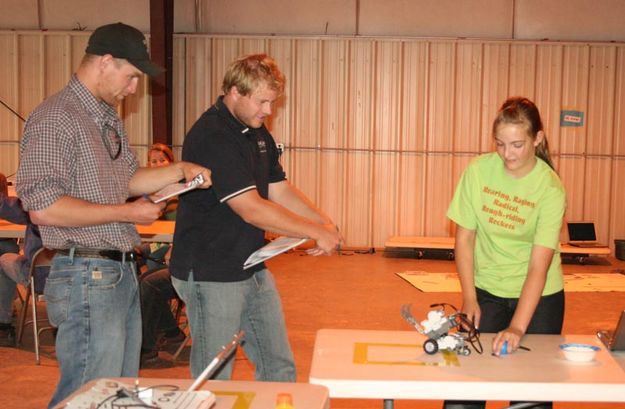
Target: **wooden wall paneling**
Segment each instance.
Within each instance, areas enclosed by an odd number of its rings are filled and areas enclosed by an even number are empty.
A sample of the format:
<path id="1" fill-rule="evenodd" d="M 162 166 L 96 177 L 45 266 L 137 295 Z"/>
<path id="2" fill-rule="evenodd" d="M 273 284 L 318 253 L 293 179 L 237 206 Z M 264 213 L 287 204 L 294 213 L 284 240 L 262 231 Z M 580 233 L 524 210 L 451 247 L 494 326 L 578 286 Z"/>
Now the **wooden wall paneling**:
<path id="1" fill-rule="evenodd" d="M 187 130 L 185 124 L 186 100 L 186 53 L 187 49 L 186 45 L 187 37 L 179 35 L 174 35 L 173 41 L 172 62 L 172 125 L 172 140 L 174 155 L 177 160 L 180 160 L 181 156 L 178 148 L 182 146 Z"/>
<path id="2" fill-rule="evenodd" d="M 294 52 L 296 41 L 291 39 L 268 39 L 266 52 L 275 60 L 286 79 L 286 84 L 284 94 L 274 105 L 273 113 L 266 123 L 267 128 L 269 129 L 277 142 L 285 144 L 287 148 L 291 145 L 295 130 L 293 126 L 293 112 L 298 108 L 294 103 L 293 99 L 294 91 L 301 84 L 295 83 L 294 68 Z"/>
<path id="3" fill-rule="evenodd" d="M 7 142 L 11 142 L 2 145 L 4 154 L 9 154 L 9 151 L 4 152 L 4 148 L 13 150 L 11 147 L 13 143 L 17 144 L 23 126 L 23 122 L 9 108 L 16 112 L 25 119 L 26 113 L 20 112 L 19 105 L 20 94 L 19 89 L 20 80 L 19 82 L 18 35 L 15 33 L 2 33 L 0 36 L 0 60 L 4 62 L 0 66 L 0 100 L 10 108 L 4 106 L 0 106 L 0 128 L 2 131 L 0 134 L 0 143 Z M 3 157 L 0 167 L 0 171 L 6 175 L 13 173 L 8 163 L 8 157 Z M 17 158 L 13 158 L 12 162 L 15 162 Z"/>
<path id="4" fill-rule="evenodd" d="M 317 148 L 320 140 L 319 124 L 320 88 L 320 43 L 316 40 L 296 40 L 295 51 L 293 65 L 294 70 L 292 81 L 296 90 L 291 95 L 288 102 L 292 109 L 294 130 L 298 130 L 291 135 L 291 143 L 298 147 Z"/>
<path id="5" fill-rule="evenodd" d="M 584 208 L 583 219 L 593 221 L 597 230 L 597 239 L 602 242 L 607 243 L 610 233 L 609 229 L 610 223 L 610 212 L 612 180 L 612 159 L 607 157 L 593 157 L 587 157 L 587 162 L 585 178 L 585 183 Z M 621 209 L 615 209 L 616 212 Z"/>
<path id="6" fill-rule="evenodd" d="M 19 162 L 18 163 L 19 153 L 19 142 L 0 142 L 0 173 L 4 174 L 7 178 L 12 177 L 11 180 L 15 181 L 14 176 L 17 171 Z"/>
<path id="7" fill-rule="evenodd" d="M 85 50 L 87 46 L 89 37 L 91 33 L 87 32 L 73 32 L 69 35 L 70 47 L 70 59 L 71 73 L 74 73 L 79 66 L 80 63 L 85 54 Z"/>
<path id="8" fill-rule="evenodd" d="M 452 156 L 451 178 L 452 182 L 450 184 L 451 188 L 450 203 L 456 190 L 460 178 L 471 161 L 473 159 L 479 155 L 468 153 L 457 153 Z M 456 230 L 456 226 L 454 222 L 449 221 L 449 231 L 448 235 L 455 236 Z M 445 209 L 446 213 L 448 205 Z"/>
<path id="9" fill-rule="evenodd" d="M 421 236 L 425 234 L 426 202 L 425 188 L 427 179 L 426 164 L 426 158 L 423 153 L 407 152 L 399 155 L 399 160 L 400 164 L 398 182 L 397 209 L 396 208 L 397 220 L 394 221 L 395 231 L 390 235 Z"/>
<path id="10" fill-rule="evenodd" d="M 425 230 L 425 219 L 426 215 L 425 198 L 426 173 L 425 166 L 426 137 L 429 126 L 428 106 L 430 85 L 428 81 L 430 66 L 429 62 L 430 42 L 422 40 L 403 41 L 402 48 L 400 122 L 400 142 L 399 146 L 402 151 L 398 157 L 398 181 L 396 219 L 394 223 L 394 230 L 391 235 L 423 235 Z"/>
<path id="11" fill-rule="evenodd" d="M 397 219 L 398 205 L 398 173 L 399 153 L 395 152 L 385 152 L 383 151 L 374 153 L 373 162 L 372 205 L 372 241 L 367 244 L 367 246 L 383 246 L 384 242 L 398 230 L 394 224 Z"/>
<path id="12" fill-rule="evenodd" d="M 427 135 L 426 156 L 425 211 L 426 215 L 424 233 L 428 236 L 445 236 L 449 234 L 449 224 L 446 216 L 447 206 L 442 204 L 449 204 L 451 187 L 448 183 L 440 183 L 444 180 L 449 180 L 451 168 L 451 152 L 453 148 L 454 100 L 456 96 L 455 80 L 456 68 L 456 44 L 452 42 L 432 42 L 430 46 L 429 67 L 428 119 L 429 118 Z"/>
<path id="13" fill-rule="evenodd" d="M 557 170 L 566 191 L 567 201 L 567 208 L 565 216 L 565 220 L 576 221 L 582 220 L 584 215 L 585 175 L 586 158 L 581 155 L 564 154 L 560 156 Z"/>
<path id="14" fill-rule="evenodd" d="M 453 151 L 470 152 L 479 152 L 480 148 L 481 121 L 482 105 L 481 101 L 483 85 L 482 81 L 483 75 L 483 65 L 482 44 L 474 42 L 459 42 L 456 47 L 456 59 L 454 111 L 454 130 L 450 136 L 453 140 Z"/>
<path id="15" fill-rule="evenodd" d="M 401 86 L 400 117 L 400 127 L 401 137 L 399 146 L 402 151 L 423 152 L 426 148 L 426 140 L 425 136 L 428 128 L 427 101 L 428 101 L 429 85 L 427 80 L 429 67 L 429 43 L 425 41 L 404 41 L 402 47 Z"/>
<path id="16" fill-rule="evenodd" d="M 615 85 L 614 96 L 615 94 L 614 107 L 614 121 L 613 144 L 613 154 L 621 156 L 625 156 L 625 46 L 621 46 L 617 48 Z M 622 230 L 625 237 L 625 229 Z M 625 193 L 625 189 L 620 189 Z"/>
<path id="17" fill-rule="evenodd" d="M 535 101 L 536 89 L 536 44 L 514 43 L 511 46 L 510 62 L 509 69 L 510 74 L 508 96 L 523 96 Z"/>
<path id="18" fill-rule="evenodd" d="M 612 146 L 614 118 L 614 98 L 616 67 L 616 46 L 609 46 L 592 45 L 590 52 L 589 89 L 588 100 L 588 112 L 586 117 L 587 137 L 586 154 L 610 155 L 612 151 Z"/>
<path id="19" fill-rule="evenodd" d="M 347 152 L 347 164 L 348 164 L 345 184 L 347 193 L 344 211 L 345 217 L 343 234 L 349 246 L 365 247 L 371 244 L 372 221 L 372 205 L 373 201 L 372 182 L 371 152 L 367 151 L 356 151 Z"/>
<path id="20" fill-rule="evenodd" d="M 148 156 L 149 146 L 147 145 L 132 145 L 131 148 L 138 160 L 140 164 L 140 166 L 148 166 Z"/>
<path id="21" fill-rule="evenodd" d="M 211 64 L 204 67 L 207 76 L 210 76 L 210 82 L 212 89 L 210 93 L 211 99 L 210 103 L 207 108 L 212 104 L 217 97 L 223 93 L 221 87 L 225 73 L 230 63 L 239 57 L 244 54 L 241 43 L 247 38 L 242 38 L 222 36 L 203 36 L 200 38 L 212 38 L 211 60 Z"/>
<path id="22" fill-rule="evenodd" d="M 372 112 L 374 96 L 372 92 L 374 51 L 373 42 L 369 40 L 357 40 L 352 41 L 350 49 L 350 59 L 349 70 L 350 74 L 348 91 L 349 99 L 348 111 L 346 113 L 349 119 L 348 136 L 348 147 L 352 149 L 368 149 L 372 148 L 372 124 L 373 112 Z"/>
<path id="23" fill-rule="evenodd" d="M 462 175 L 469 164 L 472 160 L 478 156 L 473 154 L 468 153 L 468 154 L 461 153 L 459 154 L 454 154 L 452 161 L 451 176 L 452 198 L 458 183 Z"/>
<path id="24" fill-rule="evenodd" d="M 349 40 L 324 40 L 321 44 L 320 81 L 319 115 L 320 129 L 320 143 L 322 147 L 327 148 L 343 149 L 348 145 L 346 140 L 347 134 L 347 121 L 346 117 L 348 112 L 347 101 L 349 75 L 348 66 Z"/>
<path id="25" fill-rule="evenodd" d="M 561 109 L 566 110 L 575 110 L 583 112 L 585 117 L 587 116 L 588 102 L 590 45 L 575 45 L 573 44 L 565 46 L 563 60 L 562 89 L 562 94 Z M 586 150 L 586 135 L 587 129 L 584 125 L 583 127 L 563 127 L 560 132 L 560 153 L 575 154 L 583 154 Z M 558 117 L 557 121 L 560 122 Z"/>
<path id="26" fill-rule="evenodd" d="M 554 158 L 569 197 L 568 219 L 594 218 L 599 231 L 606 231 L 605 239 L 625 235 L 620 216 L 625 189 L 620 189 L 625 147 L 625 53 L 623 44 L 416 39 L 189 35 L 177 35 L 174 43 L 176 72 L 174 95 L 175 152 L 179 153 L 184 134 L 221 92 L 221 80 L 228 64 L 242 53 L 264 51 L 273 56 L 287 77 L 286 97 L 278 103 L 268 126 L 278 141 L 288 145 L 282 161 L 289 177 L 337 221 L 351 246 L 382 246 L 387 234 L 442 235 L 454 233 L 444 214 L 459 176 L 475 153 L 492 151 L 491 125 L 496 111 L 508 94 L 523 94 L 535 100 L 541 110 L 552 150 L 562 156 Z M 38 32 L 0 32 L 0 58 L 7 62 L 0 67 L 0 97 L 25 117 L 46 97 L 63 87 L 80 62 L 90 32 Z M 128 98 L 121 111 L 134 148 L 142 161 L 150 141 L 150 95 L 144 81 L 136 95 Z M 0 139 L 0 171 L 11 174 L 17 168 L 18 142 L 23 124 L 0 106 L 0 128 L 4 131 Z M 560 109 L 574 109 L 584 112 L 585 125 L 580 127 L 560 127 Z M 300 144 L 307 148 L 292 152 Z"/>
<path id="27" fill-rule="evenodd" d="M 426 136 L 429 125 L 428 105 L 430 84 L 428 83 L 430 42 L 421 40 L 414 41 L 404 41 L 402 45 L 401 86 L 400 115 L 400 140 L 399 147 L 401 151 L 398 157 L 398 179 L 396 219 L 393 224 L 394 230 L 391 235 L 423 235 L 425 227 L 425 197 L 426 173 L 425 166 Z"/>
<path id="28" fill-rule="evenodd" d="M 563 47 L 562 45 L 540 45 L 537 47 L 536 70 L 536 83 L 535 102 L 540 112 L 541 118 L 543 122 L 545 133 L 554 162 L 557 162 L 557 154 L 559 151 L 560 131 L 559 120 L 562 96 Z"/>
<path id="29" fill-rule="evenodd" d="M 185 113 L 184 128 L 186 133 L 201 115 L 207 109 L 214 103 L 214 97 L 215 93 L 213 77 L 214 68 L 213 49 L 213 41 L 210 37 L 190 36 L 186 38 L 185 51 L 185 88 L 184 99 Z M 219 40 L 214 40 L 216 44 L 221 44 Z"/>
<path id="30" fill-rule="evenodd" d="M 0 60 L 5 63 L 0 64 L 0 77 L 4 80 L 0 82 L 0 99 L 9 107 L 23 118 L 27 115 L 20 110 L 20 81 L 19 74 L 20 70 L 19 66 L 20 60 L 18 51 L 19 47 L 18 35 L 15 33 L 2 33 L 0 36 Z M 20 118 L 4 106 L 0 106 L 0 128 L 2 131 L 0 134 L 0 172 L 7 177 L 13 176 L 17 170 L 19 154 L 19 137 L 24 124 Z"/>
<path id="31" fill-rule="evenodd" d="M 267 39 L 262 37 L 247 37 L 240 40 L 239 52 L 239 56 L 247 55 L 252 54 L 259 54 L 268 52 L 268 46 Z"/>
<path id="32" fill-rule="evenodd" d="M 452 165 L 453 157 L 451 153 L 430 153 L 426 159 L 426 183 L 424 191 L 426 215 L 424 232 L 426 236 L 449 236 L 451 229 L 451 224 L 446 216 L 447 208 L 451 200 L 454 187 L 450 182 L 452 174 Z"/>
<path id="33" fill-rule="evenodd" d="M 44 88 L 45 96 L 48 97 L 58 92 L 66 85 L 75 69 L 72 65 L 71 55 L 72 57 L 71 47 L 72 45 L 70 40 L 71 36 L 67 34 L 51 34 L 43 36 L 44 44 L 45 59 L 44 71 Z"/>
<path id="34" fill-rule="evenodd" d="M 611 187 L 610 214 L 608 243 L 614 251 L 614 239 L 625 240 L 625 213 L 623 210 L 625 207 L 625 189 L 622 188 L 625 184 L 625 157 L 616 157 L 612 162 L 612 174 Z"/>
<path id="35" fill-rule="evenodd" d="M 453 113 L 455 93 L 455 83 L 454 79 L 455 69 L 455 52 L 456 44 L 452 42 L 437 42 L 430 43 L 428 102 L 428 112 L 429 120 L 426 137 L 428 151 L 445 152 L 451 151 L 453 144 Z"/>
<path id="36" fill-rule="evenodd" d="M 124 121 L 126 131 L 131 145 L 147 147 L 153 139 L 151 130 L 152 126 L 150 119 L 151 105 L 151 99 L 149 95 L 150 78 L 146 75 L 142 75 L 139 80 L 136 93 L 125 98 L 123 102 L 122 117 Z"/>
<path id="37" fill-rule="evenodd" d="M 348 199 L 346 206 L 346 233 L 356 246 L 368 246 L 371 240 L 372 195 L 371 186 L 373 178 L 372 155 L 370 151 L 373 147 L 373 103 L 374 99 L 373 88 L 375 50 L 373 41 L 365 39 L 356 39 L 351 41 L 349 65 L 348 108 L 346 114 L 348 118 L 347 147 L 351 153 L 347 155 Z"/>
<path id="38" fill-rule="evenodd" d="M 320 139 L 319 125 L 320 79 L 320 45 L 318 41 L 312 40 L 297 40 L 294 49 L 292 81 L 296 90 L 291 95 L 287 103 L 291 108 L 293 129 L 290 143 L 297 148 L 305 148 L 307 162 L 303 165 L 296 162 L 293 171 L 293 180 L 313 202 L 318 202 L 322 187 L 319 183 L 320 163 L 320 154 L 318 143 Z"/>
<path id="39" fill-rule="evenodd" d="M 320 161 L 320 178 L 321 194 L 318 203 L 321 209 L 329 215 L 342 231 L 345 223 L 347 196 L 348 173 L 345 149 L 348 145 L 347 138 L 348 87 L 349 75 L 348 70 L 350 41 L 340 39 L 329 39 L 321 41 L 320 57 L 319 118 L 319 123 L 321 152 Z"/>
<path id="40" fill-rule="evenodd" d="M 321 193 L 315 202 L 320 209 L 330 217 L 339 228 L 340 231 L 345 235 L 344 228 L 347 197 L 348 190 L 347 186 L 350 182 L 347 177 L 345 156 L 347 155 L 345 151 L 327 150 L 322 150 L 320 154 L 320 168 L 318 174 L 319 185 L 321 186 Z"/>
<path id="41" fill-rule="evenodd" d="M 424 152 L 426 143 L 425 137 L 428 122 L 426 113 L 429 85 L 427 80 L 429 67 L 428 61 L 429 43 L 425 41 L 405 41 L 402 46 L 401 86 L 400 121 L 400 142 L 399 147 L 402 151 L 415 152 Z"/>
<path id="42" fill-rule="evenodd" d="M 398 151 L 401 136 L 400 129 L 400 106 L 402 85 L 401 81 L 402 55 L 401 51 L 402 43 L 398 41 L 375 41 L 376 52 L 374 76 L 373 135 L 372 145 L 375 151 L 373 158 L 373 200 L 372 243 L 384 243 L 389 236 L 396 230 L 394 223 L 397 219 L 398 197 L 398 177 L 400 161 Z"/>
<path id="43" fill-rule="evenodd" d="M 318 203 L 318 183 L 320 179 L 319 174 L 319 168 L 317 165 L 319 161 L 319 152 L 313 149 L 297 148 L 289 152 L 292 162 L 292 173 L 287 175 L 290 181 L 314 203 Z"/>
<path id="44" fill-rule="evenodd" d="M 400 131 L 400 102 L 402 85 L 401 80 L 401 51 L 402 43 L 397 41 L 376 41 L 375 62 L 373 92 L 373 136 L 372 147 L 377 150 L 395 150 L 399 149 Z"/>
<path id="45" fill-rule="evenodd" d="M 613 140 L 612 144 L 613 148 L 613 154 L 621 156 L 625 156 L 625 47 L 618 47 L 616 53 L 616 71 L 614 93 L 614 131 L 612 135 Z M 625 192 L 625 189 L 620 189 Z"/>
<path id="46" fill-rule="evenodd" d="M 44 84 L 45 63 L 44 56 L 44 45 L 43 36 L 37 33 L 21 33 L 18 37 L 18 50 L 19 60 L 18 65 L 19 73 L 18 77 L 19 107 L 15 110 L 21 113 L 25 119 L 30 113 L 45 97 Z"/>
<path id="47" fill-rule="evenodd" d="M 492 133 L 492 124 L 497 111 L 508 96 L 509 83 L 510 43 L 493 42 L 483 44 L 483 61 L 483 75 L 481 103 L 480 153 L 489 152 L 494 149 L 494 145 Z"/>

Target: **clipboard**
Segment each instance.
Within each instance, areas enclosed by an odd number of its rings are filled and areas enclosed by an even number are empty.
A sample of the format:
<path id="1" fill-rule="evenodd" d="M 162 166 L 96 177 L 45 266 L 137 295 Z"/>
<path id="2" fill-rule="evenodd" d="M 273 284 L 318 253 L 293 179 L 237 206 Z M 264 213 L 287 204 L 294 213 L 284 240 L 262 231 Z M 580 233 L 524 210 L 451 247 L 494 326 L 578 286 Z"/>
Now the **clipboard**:
<path id="1" fill-rule="evenodd" d="M 166 186 L 160 190 L 148 196 L 149 199 L 154 203 L 159 203 L 165 201 L 170 198 L 181 194 L 191 190 L 195 189 L 204 183 L 204 179 L 202 174 L 199 174 L 191 180 L 187 182 L 179 183 L 174 183 Z"/>
<path id="2" fill-rule="evenodd" d="M 244 270 L 263 262 L 277 255 L 281 254 L 302 244 L 311 239 L 308 238 L 296 238 L 284 236 L 280 236 L 254 252 L 248 257 L 243 266 Z"/>

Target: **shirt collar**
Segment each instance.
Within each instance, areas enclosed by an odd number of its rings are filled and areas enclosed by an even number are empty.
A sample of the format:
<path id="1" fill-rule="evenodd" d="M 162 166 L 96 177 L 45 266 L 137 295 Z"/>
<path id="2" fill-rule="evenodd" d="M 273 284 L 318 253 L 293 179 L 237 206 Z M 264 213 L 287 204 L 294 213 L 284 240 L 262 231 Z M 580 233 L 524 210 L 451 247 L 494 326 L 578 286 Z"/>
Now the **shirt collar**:
<path id="1" fill-rule="evenodd" d="M 69 87 L 76 95 L 81 104 L 83 105 L 88 113 L 101 128 L 106 124 L 110 125 L 116 129 L 120 128 L 119 117 L 116 110 L 105 102 L 97 99 L 81 81 L 80 81 L 74 73 L 69 83 Z"/>
<path id="2" fill-rule="evenodd" d="M 228 108 L 223 101 L 224 95 L 218 97 L 216 102 L 214 106 L 217 111 L 219 116 L 226 120 L 229 126 L 238 133 L 246 135 L 250 135 L 254 133 L 249 131 L 252 130 L 247 126 L 234 117 Z"/>

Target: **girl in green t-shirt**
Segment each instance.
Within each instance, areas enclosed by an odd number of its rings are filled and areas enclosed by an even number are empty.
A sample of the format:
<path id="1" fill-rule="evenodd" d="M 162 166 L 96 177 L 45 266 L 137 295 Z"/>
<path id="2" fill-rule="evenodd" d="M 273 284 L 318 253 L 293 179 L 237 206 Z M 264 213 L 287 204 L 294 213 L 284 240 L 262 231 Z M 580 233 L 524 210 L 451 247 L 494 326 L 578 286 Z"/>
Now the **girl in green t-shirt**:
<path id="1" fill-rule="evenodd" d="M 455 258 L 463 295 L 463 310 L 481 332 L 496 333 L 492 345 L 493 354 L 499 355 L 505 343 L 508 354 L 517 350 L 525 333 L 559 334 L 562 328 L 564 312 L 564 294 L 559 252 L 559 236 L 566 204 L 564 188 L 552 164 L 540 114 L 534 103 L 526 98 L 512 97 L 505 101 L 499 110 L 493 124 L 492 131 L 496 147 L 496 153 L 485 154 L 474 159 L 462 175 L 447 214 L 457 225 L 455 244 Z M 445 408 L 484 408 L 484 402 L 445 402 Z M 549 402 L 536 407 L 545 408 L 552 407 Z"/>

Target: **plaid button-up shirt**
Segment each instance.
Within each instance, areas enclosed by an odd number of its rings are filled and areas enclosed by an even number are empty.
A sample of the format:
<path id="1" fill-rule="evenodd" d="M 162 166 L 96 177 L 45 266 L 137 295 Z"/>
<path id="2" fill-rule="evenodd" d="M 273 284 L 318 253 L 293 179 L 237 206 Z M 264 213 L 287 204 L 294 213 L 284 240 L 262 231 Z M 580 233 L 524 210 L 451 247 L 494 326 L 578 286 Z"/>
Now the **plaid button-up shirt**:
<path id="1" fill-rule="evenodd" d="M 17 178 L 17 192 L 26 210 L 44 210 L 64 195 L 100 204 L 121 204 L 127 200 L 129 180 L 138 168 L 137 159 L 130 149 L 123 125 L 114 108 L 103 102 L 97 100 L 74 75 L 65 88 L 39 105 L 28 117 L 20 147 L 21 158 Z M 140 240 L 133 223 L 109 223 L 100 225 L 79 227 L 39 226 L 44 246 L 56 249 L 79 247 L 115 249 L 129 252 Z"/>

